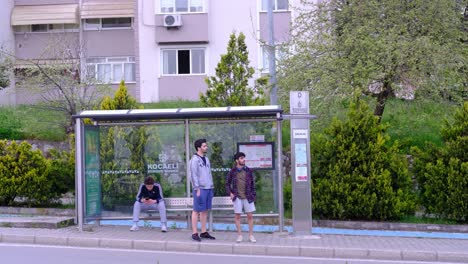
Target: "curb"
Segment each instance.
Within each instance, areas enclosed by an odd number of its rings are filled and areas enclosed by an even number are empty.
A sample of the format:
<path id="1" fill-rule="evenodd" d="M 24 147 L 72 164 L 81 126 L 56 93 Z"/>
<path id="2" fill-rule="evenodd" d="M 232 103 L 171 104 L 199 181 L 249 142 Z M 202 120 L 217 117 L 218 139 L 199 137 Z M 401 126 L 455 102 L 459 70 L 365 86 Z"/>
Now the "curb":
<path id="1" fill-rule="evenodd" d="M 34 244 L 39 245 L 50 245 L 76 247 L 130 249 L 202 253 L 223 254 L 258 255 L 293 257 L 328 258 L 378 260 L 401 261 L 451 262 L 468 263 L 468 252 L 466 253 L 443 251 L 420 251 L 390 250 L 355 248 L 344 248 L 293 246 L 284 246 L 255 244 L 219 243 L 207 242 L 203 243 L 171 241 L 136 240 L 124 239 L 102 238 L 78 237 L 22 235 L 0 234 L 0 243 Z"/>
<path id="2" fill-rule="evenodd" d="M 52 229 L 56 229 L 69 226 L 74 225 L 74 218 L 68 217 L 61 217 L 39 216 L 33 217 L 14 217 L 0 218 L 0 227 L 26 228 L 39 228 Z"/>

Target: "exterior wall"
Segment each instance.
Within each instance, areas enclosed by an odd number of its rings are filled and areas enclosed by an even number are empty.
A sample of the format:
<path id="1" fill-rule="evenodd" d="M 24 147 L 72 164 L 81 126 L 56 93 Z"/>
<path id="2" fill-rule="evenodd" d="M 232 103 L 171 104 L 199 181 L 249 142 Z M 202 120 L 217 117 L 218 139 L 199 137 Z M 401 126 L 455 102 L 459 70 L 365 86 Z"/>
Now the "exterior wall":
<path id="1" fill-rule="evenodd" d="M 3 0 L 0 10 L 0 48 L 5 50 L 11 53 L 14 53 L 14 37 L 12 29 L 10 23 L 10 15 L 14 5 L 14 0 Z M 16 99 L 16 96 L 14 90 L 15 87 L 13 77 L 10 83 L 10 87 L 6 88 L 0 90 L 0 105 L 13 105 Z"/>
<path id="2" fill-rule="evenodd" d="M 171 43 L 194 42 L 203 42 L 207 43 L 209 41 L 208 28 L 208 13 L 197 13 L 195 14 L 185 14 L 181 15 L 183 26 L 176 28 L 168 28 L 164 27 L 164 15 L 160 14 L 156 15 L 155 19 L 156 25 L 156 42 L 161 43 Z"/>
<path id="3" fill-rule="evenodd" d="M 275 43 L 282 43 L 290 40 L 290 30 L 291 12 L 287 11 L 281 12 L 274 12 L 273 16 L 274 32 L 274 37 Z M 259 22 L 260 20 L 260 37 L 263 41 L 268 42 L 269 37 L 268 22 L 268 16 L 266 12 L 261 12 Z"/>
<path id="4" fill-rule="evenodd" d="M 194 13 L 182 14 L 182 26 L 177 29 L 168 29 L 163 26 L 163 14 L 155 13 L 155 5 L 161 0 L 135 0 L 135 13 L 133 29 L 125 29 L 90 31 L 82 31 L 82 38 L 85 57 L 135 56 L 135 62 L 136 84 L 128 84 L 129 92 L 141 102 L 156 102 L 161 100 L 178 99 L 198 100 L 198 94 L 207 90 L 204 78 L 215 74 L 215 68 L 220 60 L 220 55 L 227 53 L 227 44 L 231 33 L 244 33 L 249 53 L 250 66 L 257 69 L 261 66 L 262 58 L 260 40 L 268 40 L 267 12 L 260 12 L 261 0 L 242 0 L 232 1 L 204 0 L 205 8 L 205 13 Z M 191 48 L 201 47 L 205 48 L 205 58 L 206 72 L 202 75 L 176 75 L 166 76 L 162 74 L 161 48 Z M 21 58 L 51 58 L 43 52 L 43 48 L 50 47 L 51 40 L 65 39 L 69 42 L 74 43 L 79 41 L 79 33 L 21 33 L 14 35 L 16 55 Z M 274 12 L 275 32 L 275 38 L 277 42 L 283 42 L 289 39 L 290 21 L 295 15 L 294 11 Z M 6 0 L 17 5 L 64 4 L 85 2 L 92 0 Z M 290 0 L 291 6 L 296 6 L 299 0 Z M 260 77 L 261 73 L 257 71 L 254 78 Z M 102 2 L 114 2 L 114 0 L 98 0 Z M 7 12 L 8 22 L 11 10 Z M 5 12 L 3 8 L 0 15 Z M 254 85 L 252 79 L 250 85 Z"/>
<path id="5" fill-rule="evenodd" d="M 17 105 L 28 104 L 33 104 L 37 103 L 41 101 L 41 95 L 36 92 L 35 92 L 30 89 L 18 86 L 17 85 L 15 90 L 16 96 L 15 104 Z"/>
<path id="6" fill-rule="evenodd" d="M 159 78 L 159 85 L 160 89 L 159 94 L 159 100 L 173 100 L 182 99 L 195 101 L 199 101 L 199 93 L 206 90 L 206 85 L 204 79 L 207 77 L 203 75 L 189 75 L 184 77 L 176 76 L 166 76 Z"/>
<path id="7" fill-rule="evenodd" d="M 64 4 L 78 4 L 79 2 L 79 0 L 15 0 L 15 5 L 45 5 Z"/>
<path id="8" fill-rule="evenodd" d="M 156 45 L 155 30 L 156 26 L 155 22 L 154 5 L 154 0 L 152 1 L 138 0 L 138 14 L 140 14 L 138 24 L 139 30 L 138 34 L 139 48 L 139 75 L 140 95 L 140 102 L 155 102 L 159 101 L 159 80 L 158 80 L 160 68 L 160 63 L 158 63 L 160 59 L 160 52 Z"/>
<path id="9" fill-rule="evenodd" d="M 220 56 L 226 53 L 230 34 L 234 32 L 238 33 L 242 32 L 246 37 L 246 43 L 249 53 L 250 65 L 255 68 L 258 68 L 259 57 L 258 26 L 258 15 L 259 5 L 258 1 L 247 0 L 227 1 L 221 1 L 211 0 L 209 3 L 209 23 L 210 27 L 209 31 L 210 37 L 210 42 L 208 54 L 208 59 L 207 63 L 208 69 L 207 75 L 215 75 L 215 68 L 220 60 Z"/>
<path id="10" fill-rule="evenodd" d="M 120 30 L 103 30 L 83 31 L 83 41 L 85 49 L 84 51 L 87 57 L 122 56 L 132 56 L 135 54 L 134 29 L 122 29 Z"/>
<path id="11" fill-rule="evenodd" d="M 258 29 L 259 25 L 258 14 L 259 2 L 250 0 L 224 1 L 209 0 L 205 1 L 205 13 L 197 14 L 182 14 L 182 20 L 183 24 L 178 30 L 162 28 L 162 15 L 154 15 L 154 3 L 160 0 L 154 0 L 149 3 L 145 1 L 142 6 L 142 0 L 139 0 L 139 12 L 143 21 L 139 23 L 140 61 L 140 88 L 141 94 L 140 101 L 145 102 L 151 102 L 172 99 L 178 99 L 199 100 L 199 92 L 205 92 L 207 87 L 203 80 L 206 76 L 215 74 L 215 70 L 221 55 L 226 53 L 230 34 L 234 32 L 243 32 L 246 37 L 246 44 L 249 50 L 250 65 L 258 69 L 259 59 L 259 42 L 257 41 L 259 33 Z M 205 55 L 206 75 L 178 75 L 166 76 L 162 75 L 161 48 L 190 48 L 193 47 L 206 47 Z M 203 44 L 206 33 L 208 37 L 208 43 Z M 207 19 L 207 29 L 205 34 L 204 20 Z M 172 32 L 178 37 L 171 37 Z M 196 29 L 201 26 L 200 32 Z M 183 42 L 189 40 L 189 43 Z M 171 43 L 163 43 L 166 41 Z"/>
<path id="12" fill-rule="evenodd" d="M 139 67 L 140 61 L 139 52 L 139 19 L 140 19 L 138 15 L 134 16 L 134 25 L 133 23 L 134 31 L 134 45 L 135 67 L 135 77 L 136 83 L 131 91 L 129 88 L 129 90 L 132 96 L 134 96 L 138 101 L 140 97 L 140 86 L 139 84 L 140 80 L 139 73 L 140 69 Z M 134 1 L 134 6 L 135 14 L 138 14 L 139 14 L 138 9 L 138 1 Z"/>
<path id="13" fill-rule="evenodd" d="M 18 58 L 25 59 L 50 59 L 57 58 L 59 54 L 68 49 L 73 53 L 73 57 L 79 58 L 77 56 L 79 49 L 79 33 L 15 33 L 15 53 Z"/>

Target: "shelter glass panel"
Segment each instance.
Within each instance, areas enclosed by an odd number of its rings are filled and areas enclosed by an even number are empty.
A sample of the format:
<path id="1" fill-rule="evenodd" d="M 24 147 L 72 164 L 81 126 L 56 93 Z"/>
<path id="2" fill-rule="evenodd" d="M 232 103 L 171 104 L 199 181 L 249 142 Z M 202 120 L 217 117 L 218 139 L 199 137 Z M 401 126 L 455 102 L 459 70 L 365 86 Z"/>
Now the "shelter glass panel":
<path id="1" fill-rule="evenodd" d="M 199 138 L 205 138 L 209 146 L 207 155 L 211 163 L 213 179 L 215 187 L 215 196 L 227 196 L 225 189 L 225 182 L 227 174 L 234 165 L 233 156 L 237 151 L 237 143 L 242 142 L 253 142 L 258 140 L 266 142 L 276 142 L 276 129 L 271 129 L 276 127 L 276 122 L 242 122 L 220 123 L 198 122 L 194 121 L 190 123 L 190 138 L 192 154 L 196 151 L 192 143 Z M 254 174 L 257 194 L 256 209 L 256 213 L 277 213 L 277 206 L 274 201 L 277 201 L 277 193 L 275 190 L 276 175 L 274 170 L 254 170 Z M 245 160 L 249 160 L 248 155 Z"/>
<path id="2" fill-rule="evenodd" d="M 163 124 L 159 125 L 117 126 L 101 126 L 100 133 L 100 153 L 102 177 L 101 183 L 102 187 L 102 216 L 111 216 L 117 214 L 131 215 L 133 205 L 135 201 L 139 186 L 143 181 L 146 175 L 152 176 L 162 185 L 164 197 L 177 197 L 186 196 L 186 176 L 185 153 L 185 129 L 184 124 Z"/>

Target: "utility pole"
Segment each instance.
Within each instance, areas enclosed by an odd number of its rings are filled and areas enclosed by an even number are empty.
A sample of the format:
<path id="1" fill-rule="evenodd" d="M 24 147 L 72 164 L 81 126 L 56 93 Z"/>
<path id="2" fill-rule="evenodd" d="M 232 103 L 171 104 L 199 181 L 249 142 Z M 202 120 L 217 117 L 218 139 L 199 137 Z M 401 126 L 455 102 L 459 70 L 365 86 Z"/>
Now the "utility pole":
<path id="1" fill-rule="evenodd" d="M 277 96 L 277 92 L 276 69 L 276 57 L 275 48 L 274 33 L 273 10 L 274 0 L 267 0 L 268 25 L 268 30 L 269 34 L 268 43 L 269 65 L 270 82 L 271 86 L 270 99 L 270 105 L 278 105 Z"/>

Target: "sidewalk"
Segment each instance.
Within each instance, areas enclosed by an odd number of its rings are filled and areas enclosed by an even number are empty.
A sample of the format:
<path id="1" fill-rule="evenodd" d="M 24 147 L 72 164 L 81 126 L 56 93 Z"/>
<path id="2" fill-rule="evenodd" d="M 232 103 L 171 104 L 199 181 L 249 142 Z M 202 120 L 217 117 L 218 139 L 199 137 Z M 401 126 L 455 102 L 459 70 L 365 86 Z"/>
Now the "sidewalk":
<path id="1" fill-rule="evenodd" d="M 57 229 L 29 228 L 16 228 L 0 227 L 0 243 L 19 243 L 81 247 L 110 248 L 135 249 L 163 251 L 235 254 L 282 256 L 294 256 L 328 258 L 338 258 L 419 261 L 431 261 L 468 263 L 468 240 L 460 239 L 414 238 L 373 236 L 327 235 L 323 234 L 310 236 L 296 237 L 286 234 L 272 233 L 255 233 L 257 243 L 253 244 L 249 242 L 235 243 L 236 232 L 230 231 L 217 231 L 210 233 L 216 236 L 216 240 L 197 242 L 190 240 L 191 231 L 184 229 L 171 229 L 166 233 L 162 233 L 159 228 L 140 227 L 140 232 L 129 232 L 129 226 L 92 226 L 92 231 L 79 232 L 76 226 Z M 244 233 L 244 240 L 248 235 Z"/>

